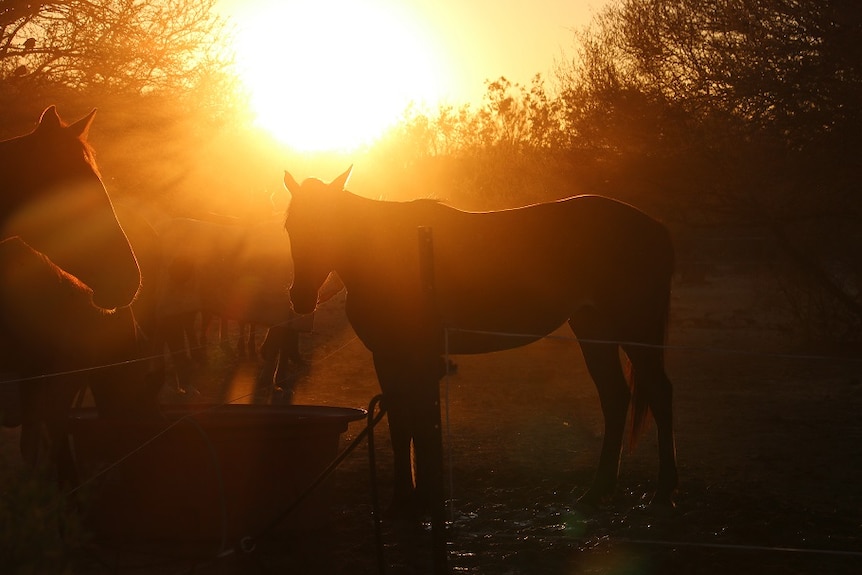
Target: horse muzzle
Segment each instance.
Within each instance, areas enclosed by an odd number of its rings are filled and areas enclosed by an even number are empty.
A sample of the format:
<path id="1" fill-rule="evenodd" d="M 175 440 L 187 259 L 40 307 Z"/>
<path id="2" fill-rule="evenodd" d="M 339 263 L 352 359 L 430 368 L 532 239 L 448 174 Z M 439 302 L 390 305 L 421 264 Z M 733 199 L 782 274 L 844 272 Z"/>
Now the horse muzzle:
<path id="1" fill-rule="evenodd" d="M 303 315 L 313 313 L 317 306 L 318 296 L 317 292 L 292 289 L 290 291 L 291 303 L 293 311 L 298 314 Z"/>

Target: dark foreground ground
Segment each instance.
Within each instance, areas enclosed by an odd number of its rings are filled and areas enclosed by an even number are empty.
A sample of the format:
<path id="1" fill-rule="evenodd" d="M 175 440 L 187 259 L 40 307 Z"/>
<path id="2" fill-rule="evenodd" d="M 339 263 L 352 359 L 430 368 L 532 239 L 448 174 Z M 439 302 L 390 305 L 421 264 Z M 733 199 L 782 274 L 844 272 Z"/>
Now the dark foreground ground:
<path id="1" fill-rule="evenodd" d="M 765 312 L 759 289 L 751 280 L 716 278 L 676 287 L 667 365 L 675 387 L 675 407 L 681 482 L 674 513 L 655 513 L 643 505 L 654 486 L 657 461 L 652 429 L 623 460 L 618 497 L 611 506 L 585 514 L 574 503 L 590 482 L 601 442 L 602 420 L 595 391 L 585 372 L 576 343 L 566 331 L 522 349 L 482 356 L 454 357 L 459 369 L 442 383 L 450 520 L 448 556 L 452 574 L 664 574 L 861 573 L 862 561 L 862 362 L 857 359 L 830 359 L 832 354 L 806 354 L 794 349 L 785 330 Z M 136 551 L 99 548 L 81 560 L 81 573 L 378 573 L 371 513 L 368 457 L 364 442 L 335 472 L 332 485 L 335 520 L 326 528 L 259 541 L 253 552 L 218 555 L 217 548 L 194 559 L 156 550 Z M 337 297 L 317 314 L 315 332 L 302 341 L 312 366 L 298 373 L 294 403 L 365 407 L 378 391 L 369 355 L 343 320 L 343 297 Z M 433 573 L 429 527 L 385 520 L 383 527 L 385 573 L 394 574 Z M 227 391 L 225 381 L 249 379 L 256 366 L 221 359 L 198 374 L 202 393 L 212 399 L 241 393 L 241 384 Z M 379 489 L 384 500 L 389 492 L 391 465 L 385 421 L 377 429 Z M 357 436 L 365 422 L 355 422 L 341 440 L 345 444 Z M 184 401 L 167 392 L 164 401 Z"/>

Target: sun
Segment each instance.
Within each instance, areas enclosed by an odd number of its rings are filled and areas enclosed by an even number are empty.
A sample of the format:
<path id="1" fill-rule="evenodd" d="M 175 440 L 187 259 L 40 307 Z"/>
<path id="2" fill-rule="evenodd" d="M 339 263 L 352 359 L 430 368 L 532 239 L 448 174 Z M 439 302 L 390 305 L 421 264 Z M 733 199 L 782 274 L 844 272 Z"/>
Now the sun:
<path id="1" fill-rule="evenodd" d="M 409 104 L 434 106 L 448 90 L 433 41 L 416 18 L 394 1 L 374 0 L 268 0 L 252 4 L 238 15 L 235 46 L 240 77 L 250 96 L 255 122 L 285 144 L 298 151 L 349 151 L 372 141 L 397 122 Z"/>

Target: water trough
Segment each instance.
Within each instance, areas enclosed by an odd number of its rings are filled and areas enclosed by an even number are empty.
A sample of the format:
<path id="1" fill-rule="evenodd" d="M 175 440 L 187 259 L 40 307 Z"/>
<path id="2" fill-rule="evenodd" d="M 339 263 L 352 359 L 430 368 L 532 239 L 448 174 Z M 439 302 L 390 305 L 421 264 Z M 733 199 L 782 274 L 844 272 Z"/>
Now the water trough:
<path id="1" fill-rule="evenodd" d="M 337 455 L 340 437 L 351 423 L 367 416 L 363 409 L 300 405 L 205 405 L 165 406 L 165 420 L 146 421 L 99 419 L 93 409 L 75 409 L 70 417 L 70 436 L 81 481 L 87 481 L 86 523 L 99 540 L 128 543 L 182 542 L 186 543 L 227 542 L 257 535 L 281 517 L 320 475 Z M 324 481 L 278 524 L 278 530 L 309 530 L 323 527 L 332 520 L 330 481 Z"/>

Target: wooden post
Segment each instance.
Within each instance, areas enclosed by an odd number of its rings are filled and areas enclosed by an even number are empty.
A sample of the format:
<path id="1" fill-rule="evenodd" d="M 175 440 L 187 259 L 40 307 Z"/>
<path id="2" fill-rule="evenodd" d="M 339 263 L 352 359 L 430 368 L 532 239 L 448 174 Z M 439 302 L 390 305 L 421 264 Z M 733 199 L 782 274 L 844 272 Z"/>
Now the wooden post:
<path id="1" fill-rule="evenodd" d="M 436 315 L 435 282 L 434 268 L 433 233 L 432 228 L 425 226 L 420 226 L 418 229 L 420 277 L 427 304 L 432 308 L 434 315 Z"/>
<path id="2" fill-rule="evenodd" d="M 431 435 L 428 439 L 428 452 L 429 464 L 427 468 L 431 497 L 432 550 L 435 575 L 448 574 L 445 497 L 443 465 L 443 449 L 439 383 L 439 379 L 435 378 L 432 380 L 419 382 L 421 386 L 429 385 L 427 397 L 423 391 L 422 400 L 433 404 L 433 413 L 429 415 L 432 429 L 428 430 Z M 432 321 L 439 323 L 435 287 L 433 240 L 432 227 L 418 227 L 420 276 L 429 316 Z"/>

